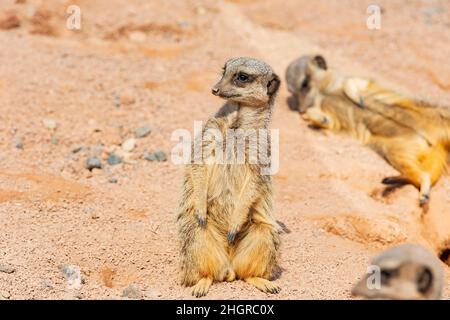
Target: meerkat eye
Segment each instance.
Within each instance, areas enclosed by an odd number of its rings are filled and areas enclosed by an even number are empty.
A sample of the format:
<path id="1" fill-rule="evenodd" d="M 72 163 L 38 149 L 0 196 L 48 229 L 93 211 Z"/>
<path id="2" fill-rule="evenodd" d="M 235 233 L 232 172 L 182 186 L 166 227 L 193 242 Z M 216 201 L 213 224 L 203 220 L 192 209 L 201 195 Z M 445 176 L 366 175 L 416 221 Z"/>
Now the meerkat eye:
<path id="1" fill-rule="evenodd" d="M 382 284 L 387 284 L 390 280 L 391 279 L 398 274 L 398 272 L 397 270 L 393 270 L 383 269 L 385 270 L 381 270 L 381 279 L 380 279 Z"/>
<path id="2" fill-rule="evenodd" d="M 307 88 L 308 90 L 309 85 L 310 77 L 308 76 L 306 76 L 301 85 L 301 88 L 304 92 Z"/>
<path id="3" fill-rule="evenodd" d="M 237 76 L 237 80 L 244 83 L 248 81 L 250 77 L 248 77 L 250 76 L 244 73 L 239 73 Z"/>

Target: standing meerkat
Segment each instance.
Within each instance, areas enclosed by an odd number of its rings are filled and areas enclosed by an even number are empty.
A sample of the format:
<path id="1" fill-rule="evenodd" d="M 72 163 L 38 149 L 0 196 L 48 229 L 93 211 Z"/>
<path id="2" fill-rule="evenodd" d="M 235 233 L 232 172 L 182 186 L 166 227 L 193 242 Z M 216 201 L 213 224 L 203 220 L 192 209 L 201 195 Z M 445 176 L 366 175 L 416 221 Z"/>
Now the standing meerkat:
<path id="1" fill-rule="evenodd" d="M 430 252 L 422 246 L 411 244 L 405 244 L 390 249 L 382 253 L 373 260 L 371 265 L 379 268 L 379 285 L 377 288 L 370 280 L 377 275 L 365 275 L 361 281 L 356 284 L 352 291 L 352 295 L 357 296 L 361 296 L 370 299 L 419 300 L 437 300 L 441 298 L 444 280 L 444 272 L 440 261 Z"/>
<path id="2" fill-rule="evenodd" d="M 321 55 L 303 57 L 295 61 L 288 67 L 286 75 L 289 89 L 293 94 L 300 105 L 299 110 L 305 119 L 317 127 L 338 132 L 347 132 L 376 151 L 400 172 L 400 176 L 388 177 L 382 181 L 392 188 L 410 183 L 420 190 L 419 201 L 421 206 L 426 206 L 430 198 L 431 187 L 436 183 L 447 168 L 447 160 L 450 150 L 450 111 L 427 103 L 405 97 L 388 89 L 384 89 L 371 80 L 343 76 L 329 69 L 325 60 Z"/>
<path id="3" fill-rule="evenodd" d="M 206 295 L 213 281 L 230 281 L 241 279 L 267 293 L 278 293 L 280 288 L 271 281 L 277 266 L 277 255 L 280 243 L 279 227 L 272 213 L 272 187 L 271 176 L 262 174 L 261 165 L 249 162 L 249 153 L 254 146 L 245 147 L 245 162 L 223 163 L 216 146 L 222 147 L 228 142 L 230 129 L 241 130 L 268 130 L 275 98 L 280 84 L 279 78 L 267 63 L 251 58 L 241 58 L 230 59 L 224 66 L 222 79 L 211 89 L 213 94 L 227 100 L 227 103 L 216 116 L 208 120 L 203 129 L 203 140 L 199 143 L 203 158 L 200 163 L 192 163 L 186 166 L 182 197 L 179 207 L 178 224 L 181 241 L 181 260 L 182 282 L 185 286 L 194 286 L 192 294 L 197 297 Z M 223 141 L 211 141 L 205 138 L 205 134 L 211 130 L 220 133 Z M 232 148 L 233 160 L 236 160 L 236 149 Z M 270 138 L 267 142 L 270 148 Z"/>

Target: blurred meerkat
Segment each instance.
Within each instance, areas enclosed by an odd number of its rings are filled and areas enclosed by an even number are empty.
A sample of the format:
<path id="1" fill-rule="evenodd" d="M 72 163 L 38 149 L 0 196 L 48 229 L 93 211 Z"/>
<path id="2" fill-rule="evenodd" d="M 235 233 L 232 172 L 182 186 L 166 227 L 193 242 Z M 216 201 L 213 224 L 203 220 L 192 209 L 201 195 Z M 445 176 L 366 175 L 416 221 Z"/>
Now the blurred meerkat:
<path id="1" fill-rule="evenodd" d="M 418 300 L 437 300 L 441 298 L 444 280 L 444 272 L 440 261 L 430 252 L 422 246 L 411 244 L 405 244 L 390 249 L 382 253 L 371 262 L 371 265 L 379 268 L 379 279 L 378 288 L 374 283 L 374 278 L 377 274 L 367 274 L 356 284 L 352 290 L 352 295 L 364 297 L 370 299 Z"/>
<path id="2" fill-rule="evenodd" d="M 272 214 L 272 195 L 271 176 L 261 174 L 261 165 L 248 162 L 249 149 L 245 149 L 245 163 L 221 164 L 217 153 L 209 151 L 215 147 L 212 141 L 201 141 L 201 151 L 208 154 L 201 164 L 187 164 L 178 218 L 179 234 L 181 241 L 181 255 L 182 283 L 187 286 L 194 286 L 192 294 L 197 297 L 206 295 L 213 281 L 231 281 L 241 279 L 268 293 L 278 293 L 280 289 L 271 279 L 277 266 L 277 254 L 280 242 L 278 225 Z M 213 118 L 209 119 L 203 129 L 203 134 L 210 130 L 219 130 L 224 140 L 218 144 L 227 143 L 227 131 L 231 129 L 254 130 L 269 129 L 272 108 L 280 83 L 279 78 L 267 64 L 256 59 L 243 57 L 230 60 L 225 64 L 222 79 L 212 88 L 212 93 L 227 100 L 227 104 Z"/>
<path id="3" fill-rule="evenodd" d="M 428 205 L 431 188 L 446 170 L 450 148 L 450 111 L 419 101 L 405 97 L 399 94 L 381 87 L 371 80 L 343 76 L 328 69 L 324 58 L 320 56 L 305 56 L 293 62 L 287 72 L 287 80 L 292 84 L 288 85 L 291 91 L 295 91 L 300 105 L 299 109 L 305 119 L 317 127 L 334 131 L 343 131 L 349 133 L 362 142 L 375 150 L 400 172 L 400 176 L 385 178 L 382 183 L 393 186 L 399 186 L 405 184 L 412 184 L 420 190 L 419 198 L 421 206 Z"/>

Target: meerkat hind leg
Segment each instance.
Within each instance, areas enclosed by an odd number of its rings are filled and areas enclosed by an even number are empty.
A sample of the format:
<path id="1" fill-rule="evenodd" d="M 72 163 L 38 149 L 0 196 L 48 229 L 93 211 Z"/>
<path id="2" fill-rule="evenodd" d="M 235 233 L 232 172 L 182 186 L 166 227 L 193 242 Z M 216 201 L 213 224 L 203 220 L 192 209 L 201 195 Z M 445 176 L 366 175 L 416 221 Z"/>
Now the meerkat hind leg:
<path id="1" fill-rule="evenodd" d="M 260 290 L 264 292 L 269 293 L 275 294 L 280 292 L 281 291 L 280 287 L 275 284 L 275 283 L 266 279 L 257 277 L 250 277 L 243 280 L 246 282 L 253 285 Z"/>
<path id="2" fill-rule="evenodd" d="M 274 227 L 270 225 L 262 223 L 250 226 L 245 235 L 238 244 L 232 260 L 232 265 L 238 279 L 241 279 L 255 286 L 262 291 L 270 293 L 277 293 L 281 290 L 277 285 L 272 282 L 267 280 L 271 275 L 275 266 L 276 248 L 276 244 L 278 234 Z"/>
<path id="3" fill-rule="evenodd" d="M 201 278 L 196 285 L 195 284 L 192 291 L 192 295 L 198 298 L 205 296 L 208 292 L 211 285 L 212 285 L 213 279 L 211 278 Z"/>

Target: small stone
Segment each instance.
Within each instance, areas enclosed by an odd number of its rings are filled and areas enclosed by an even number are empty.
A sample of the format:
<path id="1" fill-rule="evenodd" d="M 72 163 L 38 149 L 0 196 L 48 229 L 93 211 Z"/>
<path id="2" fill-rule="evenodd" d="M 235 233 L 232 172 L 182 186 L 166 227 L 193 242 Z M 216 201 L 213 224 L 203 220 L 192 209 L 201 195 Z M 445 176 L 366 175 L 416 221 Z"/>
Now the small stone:
<path id="1" fill-rule="evenodd" d="M 45 128 L 49 129 L 50 130 L 55 130 L 57 127 L 57 122 L 55 120 L 46 118 L 42 120 L 42 122 Z"/>
<path id="2" fill-rule="evenodd" d="M 145 42 L 147 38 L 147 36 L 144 32 L 140 31 L 132 31 L 128 36 L 130 40 L 134 42 L 141 43 Z"/>
<path id="3" fill-rule="evenodd" d="M 161 292 L 158 292 L 160 291 L 153 289 L 151 289 L 147 291 L 147 296 L 148 298 L 153 300 L 160 299 L 162 296 Z"/>
<path id="4" fill-rule="evenodd" d="M 11 14 L 8 15 L 0 18 L 0 29 L 7 30 L 18 28 L 20 27 L 21 23 L 19 19 L 16 15 L 11 13 Z"/>
<path id="5" fill-rule="evenodd" d="M 71 152 L 75 154 L 76 153 L 81 152 L 79 151 L 83 150 L 83 146 L 81 145 L 76 145 L 78 146 L 74 146 L 71 151 Z"/>
<path id="6" fill-rule="evenodd" d="M 122 295 L 124 297 L 126 297 L 132 299 L 142 299 L 143 297 L 143 295 L 138 285 L 134 284 L 132 284 L 123 290 Z"/>
<path id="7" fill-rule="evenodd" d="M 51 144 L 56 145 L 58 143 L 58 139 L 54 136 L 52 136 L 51 140 Z"/>
<path id="8" fill-rule="evenodd" d="M 167 161 L 167 157 L 165 153 L 163 151 L 159 150 L 157 150 L 154 154 L 155 157 L 157 161 L 162 162 Z"/>
<path id="9" fill-rule="evenodd" d="M 109 183 L 113 183 L 114 184 L 118 183 L 118 179 L 114 177 L 112 177 L 109 179 Z"/>
<path id="10" fill-rule="evenodd" d="M 67 281 L 67 288 L 70 289 L 80 289 L 82 284 L 81 273 L 80 267 L 79 267 L 75 265 L 61 265 L 59 268 L 60 270 L 64 275 Z"/>
<path id="11" fill-rule="evenodd" d="M 0 291 L 0 300 L 9 300 L 10 298 L 10 293 L 7 291 Z"/>
<path id="12" fill-rule="evenodd" d="M 135 98 L 129 93 L 125 93 L 120 96 L 120 103 L 123 105 L 130 105 L 135 103 Z"/>
<path id="13" fill-rule="evenodd" d="M 23 150 L 24 147 L 23 142 L 21 138 L 15 138 L 13 139 L 13 143 L 15 147 L 16 148 L 22 150 Z"/>
<path id="14" fill-rule="evenodd" d="M 0 263 L 0 272 L 3 273 L 11 274 L 15 272 L 17 270 L 14 267 L 8 264 L 4 263 Z"/>
<path id="15" fill-rule="evenodd" d="M 122 149 L 127 152 L 129 152 L 133 150 L 136 146 L 136 140 L 132 138 L 128 139 L 122 143 Z"/>
<path id="16" fill-rule="evenodd" d="M 86 161 L 86 168 L 91 171 L 94 169 L 101 169 L 102 167 L 101 159 L 97 156 L 91 156 L 93 157 L 88 157 Z"/>
<path id="17" fill-rule="evenodd" d="M 143 126 L 136 129 L 135 134 L 136 138 L 143 138 L 147 136 L 151 133 L 151 128 L 148 126 Z"/>
<path id="18" fill-rule="evenodd" d="M 44 280 L 42 284 L 42 287 L 46 289 L 52 289 L 54 288 L 54 284 L 49 280 Z"/>
<path id="19" fill-rule="evenodd" d="M 109 165 L 117 165 L 121 163 L 122 163 L 122 158 L 117 155 L 113 153 L 112 153 L 108 156 L 107 161 Z"/>
<path id="20" fill-rule="evenodd" d="M 143 155 L 144 159 L 148 161 L 157 161 L 157 159 L 154 154 L 151 154 L 146 151 L 145 151 Z"/>

